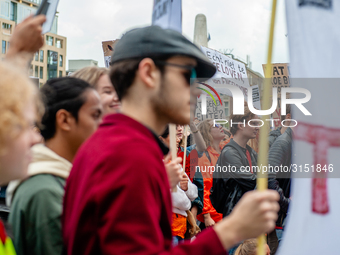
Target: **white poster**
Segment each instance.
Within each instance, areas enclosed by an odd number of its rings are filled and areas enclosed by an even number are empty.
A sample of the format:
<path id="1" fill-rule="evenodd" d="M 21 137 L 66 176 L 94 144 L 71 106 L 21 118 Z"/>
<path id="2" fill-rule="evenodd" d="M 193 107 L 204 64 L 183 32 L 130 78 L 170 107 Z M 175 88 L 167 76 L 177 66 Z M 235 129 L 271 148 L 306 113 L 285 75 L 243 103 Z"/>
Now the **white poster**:
<path id="1" fill-rule="evenodd" d="M 42 32 L 42 34 L 46 34 L 47 33 L 51 30 L 57 9 L 59 1 L 60 0 L 43 0 L 40 5 L 38 9 L 37 14 L 42 14 L 46 15 L 46 21 L 43 25 Z"/>
<path id="2" fill-rule="evenodd" d="M 214 97 L 214 99 L 212 99 L 209 95 L 203 94 L 202 93 L 200 97 L 197 101 L 195 116 L 199 121 L 202 121 L 206 119 L 226 119 L 224 106 L 220 103 L 219 99 Z M 202 105 L 202 101 L 204 102 Z"/>
<path id="3" fill-rule="evenodd" d="M 286 2 L 290 59 L 291 87 L 303 87 L 309 90 L 311 94 L 311 102 L 306 104 L 306 108 L 311 112 L 312 116 L 306 116 L 298 110 L 293 109 L 292 117 L 298 121 L 298 126 L 293 129 L 294 135 L 293 162 L 298 168 L 298 172 L 293 174 L 291 194 L 292 200 L 289 210 L 288 222 L 283 235 L 283 239 L 277 255 L 304 255 L 339 254 L 340 204 L 339 196 L 340 192 L 340 181 L 338 177 L 340 169 L 340 121 L 338 117 L 340 106 L 340 87 L 336 79 L 317 79 L 322 78 L 340 77 L 340 54 L 339 47 L 340 35 L 339 31 L 340 17 L 340 2 L 333 0 L 291 0 Z M 306 174 L 301 179 L 300 166 Z M 313 78 L 306 82 L 297 78 Z M 322 172 L 315 171 L 321 165 Z"/>
<path id="4" fill-rule="evenodd" d="M 157 25 L 165 29 L 172 29 L 181 33 L 182 33 L 182 1 L 180 0 L 154 0 L 153 12 L 152 17 L 152 25 Z"/>
<path id="5" fill-rule="evenodd" d="M 252 93 L 253 101 L 253 105 L 256 109 L 261 110 L 260 94 L 260 90 L 258 85 L 253 85 L 252 87 L 251 85 Z"/>
<path id="6" fill-rule="evenodd" d="M 233 96 L 230 91 L 226 89 L 224 85 L 230 85 L 237 86 L 242 91 L 245 96 L 245 100 L 247 101 L 248 90 L 250 87 L 249 82 L 247 76 L 247 72 L 245 64 L 229 57 L 215 50 L 201 46 L 203 52 L 217 69 L 216 73 L 210 80 L 206 82 L 213 87 L 220 93 L 230 96 Z"/>

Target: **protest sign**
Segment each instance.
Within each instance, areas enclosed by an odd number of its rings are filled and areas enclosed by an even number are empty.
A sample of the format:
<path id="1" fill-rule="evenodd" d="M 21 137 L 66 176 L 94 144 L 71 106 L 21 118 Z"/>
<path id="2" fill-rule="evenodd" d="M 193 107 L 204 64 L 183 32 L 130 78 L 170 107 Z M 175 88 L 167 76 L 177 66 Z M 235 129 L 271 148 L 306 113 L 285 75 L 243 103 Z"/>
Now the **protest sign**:
<path id="1" fill-rule="evenodd" d="M 152 25 L 156 25 L 161 27 L 165 29 L 172 29 L 181 33 L 182 33 L 182 1 L 180 0 L 154 0 L 152 19 Z"/>
<path id="2" fill-rule="evenodd" d="M 216 67 L 217 72 L 210 80 L 206 82 L 213 87 L 220 93 L 230 96 L 233 96 L 229 90 L 225 88 L 224 84 L 236 86 L 240 88 L 245 96 L 245 100 L 247 100 L 247 92 L 250 87 L 249 82 L 247 76 L 247 72 L 245 64 L 239 61 L 233 59 L 215 50 L 201 46 L 203 52 Z"/>
<path id="3" fill-rule="evenodd" d="M 46 16 L 46 22 L 43 24 L 42 29 L 42 34 L 46 34 L 47 33 L 51 30 L 57 9 L 59 1 L 60 0 L 43 0 L 40 5 L 37 11 L 36 15 L 43 14 Z"/>
<path id="4" fill-rule="evenodd" d="M 272 117 L 277 121 L 274 121 L 274 127 L 275 129 L 282 125 L 280 120 L 277 120 L 281 118 L 281 88 L 284 87 L 289 87 L 290 85 L 290 79 L 289 64 L 287 63 L 273 63 L 272 66 L 271 76 L 269 77 L 264 77 L 266 78 L 270 78 L 271 80 L 272 87 L 277 87 L 278 89 L 278 104 L 277 108 L 273 114 Z M 264 73 L 266 73 L 266 66 L 264 63 L 263 66 Z"/>
<path id="5" fill-rule="evenodd" d="M 253 101 L 253 105 L 256 109 L 261 110 L 260 93 L 259 86 L 257 85 L 253 85 L 252 87 L 251 85 L 252 93 Z"/>
<path id="6" fill-rule="evenodd" d="M 225 109 L 223 105 L 222 106 L 219 100 L 216 100 L 216 105 L 212 98 L 208 97 L 206 99 L 206 114 L 202 114 L 202 97 L 203 97 L 207 96 L 204 94 L 203 93 L 197 101 L 195 116 L 199 121 L 202 121 L 206 119 L 226 119 L 225 113 Z"/>
<path id="7" fill-rule="evenodd" d="M 102 44 L 102 46 L 104 54 L 104 59 L 106 69 L 107 68 L 109 68 L 111 60 L 111 57 L 114 52 L 114 48 L 115 44 L 120 40 L 116 39 L 118 40 L 107 41 L 103 41 Z"/>
<path id="8" fill-rule="evenodd" d="M 290 75 L 289 68 L 289 64 L 287 63 L 274 63 L 276 64 L 272 64 L 272 66 L 271 77 L 265 77 L 267 78 L 271 78 L 271 83 L 273 87 L 289 87 L 290 85 L 290 78 L 289 80 Z M 267 65 L 263 64 L 263 68 L 264 74 L 266 71 L 266 66 Z"/>

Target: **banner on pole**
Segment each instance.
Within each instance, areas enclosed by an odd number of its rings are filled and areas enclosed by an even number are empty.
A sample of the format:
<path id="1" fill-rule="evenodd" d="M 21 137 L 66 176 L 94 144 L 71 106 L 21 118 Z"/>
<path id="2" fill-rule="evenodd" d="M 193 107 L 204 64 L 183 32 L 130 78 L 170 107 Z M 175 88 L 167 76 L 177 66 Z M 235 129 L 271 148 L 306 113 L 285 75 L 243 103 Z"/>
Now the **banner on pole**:
<path id="1" fill-rule="evenodd" d="M 231 85 L 236 86 L 241 89 L 245 97 L 246 102 L 248 95 L 248 90 L 250 87 L 245 64 L 239 61 L 233 59 L 227 56 L 222 53 L 212 49 L 201 46 L 201 49 L 208 58 L 216 68 L 216 73 L 209 81 L 205 82 L 215 88 L 218 92 L 229 96 L 233 96 L 230 91 L 226 89 L 224 85 Z"/>
<path id="2" fill-rule="evenodd" d="M 179 32 L 182 33 L 182 0 L 154 0 L 153 12 L 152 17 L 152 25 L 156 25 L 161 27 L 165 29 L 171 29 Z"/>

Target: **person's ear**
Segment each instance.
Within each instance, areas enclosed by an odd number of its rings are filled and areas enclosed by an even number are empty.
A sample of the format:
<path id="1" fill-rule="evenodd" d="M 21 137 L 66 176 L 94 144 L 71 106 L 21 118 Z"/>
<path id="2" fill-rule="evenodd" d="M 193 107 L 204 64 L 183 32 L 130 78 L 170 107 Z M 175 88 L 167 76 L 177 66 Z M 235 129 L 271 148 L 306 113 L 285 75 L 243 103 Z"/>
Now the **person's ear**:
<path id="1" fill-rule="evenodd" d="M 60 129 L 64 131 L 69 131 L 72 129 L 72 125 L 74 125 L 75 121 L 75 119 L 70 112 L 69 112 L 64 109 L 60 109 L 56 114 L 56 129 Z"/>
<path id="2" fill-rule="evenodd" d="M 159 86 L 161 78 L 161 73 L 159 69 L 156 66 L 153 60 L 149 58 L 144 58 L 139 64 L 138 70 L 138 74 L 140 79 L 147 87 L 152 88 Z"/>

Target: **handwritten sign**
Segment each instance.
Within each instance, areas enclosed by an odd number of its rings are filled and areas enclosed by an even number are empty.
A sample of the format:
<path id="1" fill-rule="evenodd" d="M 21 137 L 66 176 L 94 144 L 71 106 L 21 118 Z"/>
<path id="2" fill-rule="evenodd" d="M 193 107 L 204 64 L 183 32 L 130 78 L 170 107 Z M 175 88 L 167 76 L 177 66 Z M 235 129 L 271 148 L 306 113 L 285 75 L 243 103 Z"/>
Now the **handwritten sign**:
<path id="1" fill-rule="evenodd" d="M 253 85 L 252 87 L 251 85 L 252 93 L 253 101 L 253 105 L 256 109 L 261 110 L 260 93 L 259 86 L 257 85 Z"/>
<path id="2" fill-rule="evenodd" d="M 249 82 L 247 78 L 247 72 L 245 64 L 236 60 L 233 59 L 215 50 L 211 49 L 201 46 L 201 48 L 203 52 L 216 67 L 217 71 L 215 75 L 212 77 L 213 79 L 224 78 L 230 79 L 232 81 L 244 87 L 249 87 Z"/>
<path id="3" fill-rule="evenodd" d="M 202 95 L 197 101 L 195 116 L 199 121 L 202 121 L 206 119 L 224 119 L 226 118 L 225 114 L 225 110 L 224 106 L 220 104 L 219 100 L 216 100 L 217 105 L 215 105 L 214 101 L 210 98 L 208 97 L 206 98 L 207 102 L 207 106 L 206 113 L 204 116 L 202 113 Z"/>
<path id="4" fill-rule="evenodd" d="M 274 63 L 276 64 L 272 64 L 272 68 L 271 77 L 265 77 L 267 78 L 271 78 L 271 82 L 273 87 L 289 87 L 290 85 L 290 79 L 289 64 L 287 63 Z M 263 68 L 265 74 L 266 72 L 266 64 L 263 64 Z"/>
<path id="5" fill-rule="evenodd" d="M 114 48 L 115 44 L 120 40 L 116 39 L 118 40 L 107 41 L 103 41 L 102 44 L 102 46 L 104 54 L 104 57 L 105 67 L 108 68 L 110 67 L 111 57 L 114 52 Z"/>
<path id="6" fill-rule="evenodd" d="M 273 119 L 277 119 L 274 121 L 274 127 L 275 129 L 281 126 L 281 120 L 276 120 L 281 118 L 281 88 L 284 87 L 290 87 L 290 79 L 289 64 L 287 63 L 273 63 L 272 66 L 271 76 L 265 78 L 270 78 L 271 80 L 272 87 L 277 87 L 278 89 L 278 106 L 274 113 L 272 115 Z M 266 64 L 263 64 L 263 68 L 265 74 L 266 72 Z"/>
<path id="7" fill-rule="evenodd" d="M 154 0 L 153 12 L 152 17 L 152 25 L 156 25 L 161 27 L 165 29 L 172 29 L 181 33 L 182 33 L 182 1 L 180 0 Z"/>

